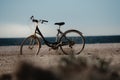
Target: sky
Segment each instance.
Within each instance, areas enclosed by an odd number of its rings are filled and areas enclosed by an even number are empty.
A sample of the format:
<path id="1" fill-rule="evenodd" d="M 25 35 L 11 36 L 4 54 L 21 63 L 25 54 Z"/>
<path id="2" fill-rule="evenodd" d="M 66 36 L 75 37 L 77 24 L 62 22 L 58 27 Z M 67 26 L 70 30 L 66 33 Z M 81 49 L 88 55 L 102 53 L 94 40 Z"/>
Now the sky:
<path id="1" fill-rule="evenodd" d="M 32 34 L 33 34 L 35 27 L 30 18 L 33 14 L 36 19 L 44 19 L 49 21 L 50 22 L 40 25 L 39 24 L 39 28 L 43 34 L 43 35 L 47 37 L 56 36 L 56 29 L 59 28 L 55 25 L 53 24 L 56 22 L 65 22 L 65 25 L 61 27 L 61 29 L 63 32 L 69 29 L 76 29 L 82 32 L 84 36 L 92 36 L 111 35 L 120 35 L 120 0 L 0 0 L 0 38 L 17 37 L 26 37 Z"/>

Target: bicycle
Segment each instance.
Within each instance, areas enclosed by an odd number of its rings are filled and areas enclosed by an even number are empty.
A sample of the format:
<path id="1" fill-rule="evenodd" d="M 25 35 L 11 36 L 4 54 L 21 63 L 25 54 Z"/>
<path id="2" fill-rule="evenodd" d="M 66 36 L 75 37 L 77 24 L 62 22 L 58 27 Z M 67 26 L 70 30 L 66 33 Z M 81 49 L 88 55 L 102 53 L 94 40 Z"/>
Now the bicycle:
<path id="1" fill-rule="evenodd" d="M 58 31 L 56 36 L 56 40 L 55 42 L 51 42 L 47 40 L 46 39 L 41 32 L 38 27 L 39 22 L 40 23 L 42 24 L 49 21 L 45 20 L 40 20 L 34 19 L 34 16 L 31 16 L 30 18 L 34 24 L 35 23 L 36 23 L 36 27 L 35 31 L 33 35 L 31 35 L 25 39 L 23 41 L 20 48 L 20 52 L 21 56 L 23 54 L 34 54 L 38 55 L 41 47 L 41 40 L 43 40 L 45 44 L 49 47 L 50 47 L 55 50 L 60 49 L 61 49 L 63 53 L 67 55 L 68 54 L 80 54 L 84 48 L 85 44 L 85 40 L 84 37 L 80 31 L 72 29 L 70 30 L 66 30 L 68 31 L 63 32 L 60 30 L 61 26 L 65 24 L 64 22 L 55 23 L 55 25 L 57 25 L 60 27 L 56 30 Z M 40 37 L 37 36 L 39 35 Z"/>

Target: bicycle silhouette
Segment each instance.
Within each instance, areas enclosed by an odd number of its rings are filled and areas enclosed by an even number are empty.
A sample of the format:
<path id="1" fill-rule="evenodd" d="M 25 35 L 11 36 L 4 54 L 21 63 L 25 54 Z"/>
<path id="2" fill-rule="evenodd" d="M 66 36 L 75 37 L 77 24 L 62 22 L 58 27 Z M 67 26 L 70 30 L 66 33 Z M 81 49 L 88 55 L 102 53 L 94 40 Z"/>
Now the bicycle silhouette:
<path id="1" fill-rule="evenodd" d="M 21 56 L 23 54 L 34 54 L 38 55 L 41 47 L 41 44 L 42 40 L 43 40 L 45 44 L 49 47 L 50 47 L 55 50 L 61 49 L 64 54 L 80 54 L 84 48 L 85 44 L 85 40 L 84 37 L 80 31 L 72 29 L 70 30 L 66 30 L 68 31 L 63 32 L 60 30 L 61 26 L 65 24 L 64 22 L 55 23 L 55 25 L 58 25 L 57 33 L 55 42 L 51 42 L 47 40 L 46 39 L 43 35 L 38 27 L 39 22 L 40 23 L 42 24 L 49 21 L 45 20 L 40 20 L 34 19 L 34 15 L 33 17 L 32 15 L 30 19 L 32 20 L 32 22 L 36 23 L 36 24 L 35 28 L 36 27 L 35 31 L 33 35 L 31 35 L 25 39 L 23 41 L 20 48 L 20 52 Z M 37 36 L 39 35 L 40 37 Z"/>

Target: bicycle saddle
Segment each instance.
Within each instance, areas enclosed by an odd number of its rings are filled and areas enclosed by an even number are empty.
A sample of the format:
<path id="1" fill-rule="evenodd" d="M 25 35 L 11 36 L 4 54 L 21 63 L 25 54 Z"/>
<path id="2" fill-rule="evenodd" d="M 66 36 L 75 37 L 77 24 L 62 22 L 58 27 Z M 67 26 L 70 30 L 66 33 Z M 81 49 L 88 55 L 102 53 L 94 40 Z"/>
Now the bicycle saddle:
<path id="1" fill-rule="evenodd" d="M 65 24 L 64 22 L 59 22 L 54 24 L 57 25 L 61 26 Z"/>

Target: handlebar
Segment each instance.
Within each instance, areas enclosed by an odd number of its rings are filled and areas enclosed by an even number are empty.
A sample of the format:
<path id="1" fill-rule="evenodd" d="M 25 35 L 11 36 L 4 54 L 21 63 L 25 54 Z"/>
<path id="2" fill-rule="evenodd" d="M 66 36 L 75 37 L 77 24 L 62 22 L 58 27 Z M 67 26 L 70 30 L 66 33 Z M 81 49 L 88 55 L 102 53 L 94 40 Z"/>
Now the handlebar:
<path id="1" fill-rule="evenodd" d="M 40 20 L 34 19 L 34 16 L 32 16 L 29 18 L 33 21 L 31 22 L 39 23 L 39 21 L 42 25 L 44 22 L 49 22 L 46 20 Z"/>

